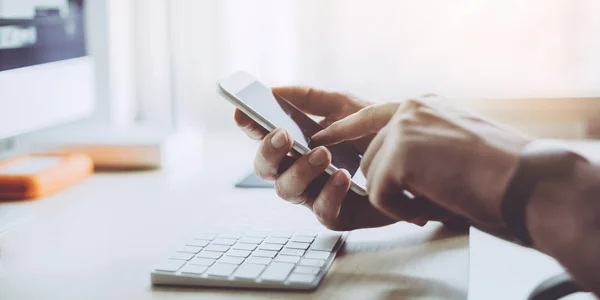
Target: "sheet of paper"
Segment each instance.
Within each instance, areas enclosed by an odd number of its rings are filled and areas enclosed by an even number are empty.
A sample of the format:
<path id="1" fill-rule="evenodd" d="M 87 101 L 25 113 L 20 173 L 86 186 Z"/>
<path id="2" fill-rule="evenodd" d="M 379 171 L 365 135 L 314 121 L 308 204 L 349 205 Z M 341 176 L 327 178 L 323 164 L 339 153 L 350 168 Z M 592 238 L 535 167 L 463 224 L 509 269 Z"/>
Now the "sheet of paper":
<path id="1" fill-rule="evenodd" d="M 525 299 L 535 287 L 543 281 L 554 275 L 564 272 L 563 268 L 552 258 L 534 250 L 516 245 L 497 238 L 472 228 L 470 234 L 470 273 L 469 298 L 474 300 L 485 299 L 491 300 L 498 299 Z M 564 299 L 597 299 L 589 294 L 579 293 Z"/>

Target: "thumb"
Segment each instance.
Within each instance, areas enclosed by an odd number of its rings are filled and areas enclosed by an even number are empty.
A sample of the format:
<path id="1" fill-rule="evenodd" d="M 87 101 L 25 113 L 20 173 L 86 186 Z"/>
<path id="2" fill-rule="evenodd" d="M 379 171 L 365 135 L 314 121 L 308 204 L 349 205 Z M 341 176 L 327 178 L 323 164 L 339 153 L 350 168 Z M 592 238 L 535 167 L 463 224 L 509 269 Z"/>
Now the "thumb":
<path id="1" fill-rule="evenodd" d="M 389 121 L 397 110 L 399 103 L 391 102 L 368 106 L 355 113 L 332 124 L 326 128 L 312 136 L 312 141 L 322 145 L 327 145 L 336 144 L 345 141 L 358 139 L 368 135 L 376 133 L 384 127 Z"/>

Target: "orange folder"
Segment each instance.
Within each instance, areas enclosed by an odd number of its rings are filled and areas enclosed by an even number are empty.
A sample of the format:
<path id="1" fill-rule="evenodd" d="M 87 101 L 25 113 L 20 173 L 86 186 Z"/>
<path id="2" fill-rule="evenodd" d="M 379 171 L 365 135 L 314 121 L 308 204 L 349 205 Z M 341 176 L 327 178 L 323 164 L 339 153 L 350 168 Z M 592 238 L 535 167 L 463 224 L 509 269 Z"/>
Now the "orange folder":
<path id="1" fill-rule="evenodd" d="M 84 179 L 93 173 L 93 162 L 89 157 L 83 154 L 73 153 L 52 153 L 48 154 L 33 154 L 21 155 L 4 161 L 0 161 L 0 200 L 21 200 L 39 198 L 44 197 L 62 190 Z"/>

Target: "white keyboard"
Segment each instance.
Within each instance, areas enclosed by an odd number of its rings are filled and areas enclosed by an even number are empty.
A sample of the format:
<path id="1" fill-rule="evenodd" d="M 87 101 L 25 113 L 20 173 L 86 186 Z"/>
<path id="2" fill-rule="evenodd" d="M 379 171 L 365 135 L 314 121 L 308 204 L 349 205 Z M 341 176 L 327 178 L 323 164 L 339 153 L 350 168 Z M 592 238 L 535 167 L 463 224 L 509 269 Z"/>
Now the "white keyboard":
<path id="1" fill-rule="evenodd" d="M 152 283 L 158 285 L 172 285 L 281 289 L 309 290 L 317 288 L 349 233 L 300 231 L 294 232 L 283 231 L 279 232 L 256 231 L 236 232 L 217 230 L 207 230 L 195 235 L 154 268 L 151 274 Z"/>

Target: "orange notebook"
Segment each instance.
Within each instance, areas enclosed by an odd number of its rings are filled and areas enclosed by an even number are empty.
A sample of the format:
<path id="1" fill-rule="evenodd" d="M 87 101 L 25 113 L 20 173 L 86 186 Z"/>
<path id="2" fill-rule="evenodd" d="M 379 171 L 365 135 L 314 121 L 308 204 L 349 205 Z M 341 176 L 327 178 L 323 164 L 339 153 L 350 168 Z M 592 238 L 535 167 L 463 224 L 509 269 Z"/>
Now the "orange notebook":
<path id="1" fill-rule="evenodd" d="M 93 161 L 87 156 L 82 154 L 72 153 L 53 153 L 49 154 L 31 154 L 18 156 L 4 161 L 0 161 L 0 200 L 20 200 L 38 198 L 43 197 L 62 190 L 80 181 L 93 173 Z"/>

